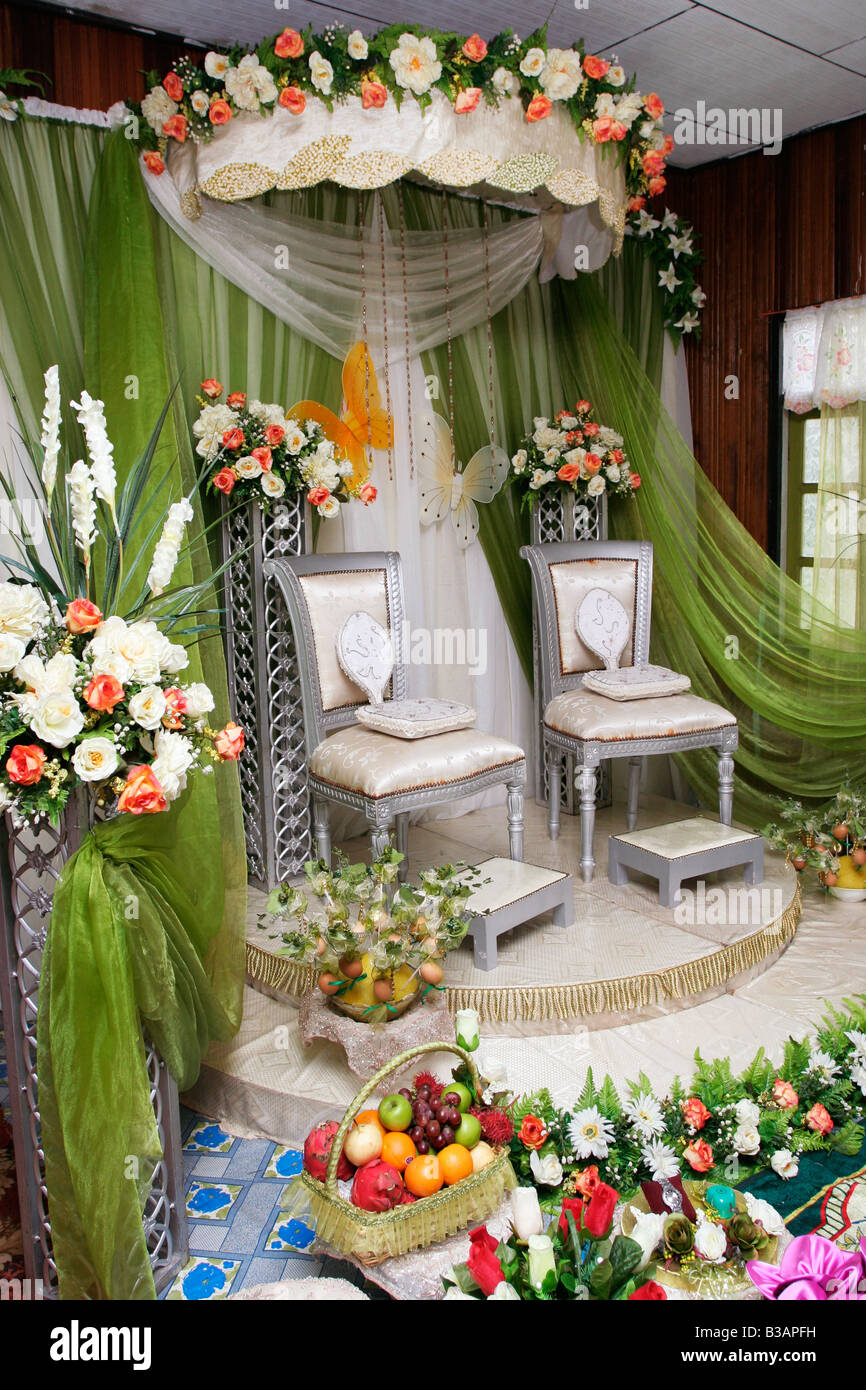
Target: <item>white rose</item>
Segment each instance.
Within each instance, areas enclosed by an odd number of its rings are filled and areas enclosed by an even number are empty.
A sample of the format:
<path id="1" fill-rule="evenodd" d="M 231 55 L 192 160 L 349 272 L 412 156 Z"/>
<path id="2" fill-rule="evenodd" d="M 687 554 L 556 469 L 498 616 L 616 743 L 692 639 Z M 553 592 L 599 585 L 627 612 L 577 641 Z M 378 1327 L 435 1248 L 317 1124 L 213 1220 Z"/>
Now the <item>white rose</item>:
<path id="1" fill-rule="evenodd" d="M 276 89 L 273 79 L 267 69 L 259 63 L 255 54 L 247 54 L 240 61 L 236 68 L 229 68 L 225 74 L 225 88 L 237 106 L 245 110 L 257 111 L 260 103 L 270 103 L 276 99 Z"/>
<path id="2" fill-rule="evenodd" d="M 599 118 L 607 116 L 613 118 L 616 112 L 616 105 L 614 97 L 609 93 L 601 93 L 597 98 L 595 104 L 595 115 Z"/>
<path id="3" fill-rule="evenodd" d="M 735 1111 L 735 1117 L 739 1125 L 756 1125 L 760 1119 L 760 1107 L 753 1101 L 746 1098 L 741 1100 L 736 1104 Z"/>
<path id="4" fill-rule="evenodd" d="M 621 471 L 619 465 L 613 464 L 606 467 L 605 473 L 609 481 L 613 483 L 619 482 L 621 478 Z"/>
<path id="5" fill-rule="evenodd" d="M 161 729 L 157 733 L 154 741 L 155 757 L 151 766 L 154 774 L 162 787 L 168 801 L 175 800 L 185 788 L 187 783 L 186 774 L 194 759 L 193 747 L 190 740 L 180 734 Z"/>
<path id="6" fill-rule="evenodd" d="M 161 134 L 165 123 L 178 112 L 178 105 L 170 98 L 163 85 L 155 85 L 141 103 L 142 113 L 148 123 L 156 133 Z"/>
<path id="7" fill-rule="evenodd" d="M 428 37 L 420 38 L 405 32 L 399 37 L 398 45 L 389 56 L 389 62 L 393 70 L 398 85 L 411 91 L 417 95 L 423 95 L 441 77 L 442 69 L 441 63 L 438 59 L 435 43 Z"/>
<path id="8" fill-rule="evenodd" d="M 519 90 L 519 83 L 514 74 L 504 67 L 500 66 L 493 74 L 492 82 L 496 91 L 503 95 L 515 95 Z"/>
<path id="9" fill-rule="evenodd" d="M 559 450 L 555 447 L 550 447 L 545 450 L 543 455 L 544 461 L 549 467 L 558 468 L 560 461 L 560 455 Z"/>
<path id="10" fill-rule="evenodd" d="M 261 475 L 262 469 L 261 464 L 252 455 L 240 457 L 235 463 L 235 467 L 242 478 L 252 479 Z"/>
<path id="11" fill-rule="evenodd" d="M 329 496 L 325 501 L 320 504 L 317 508 L 319 515 L 327 519 L 331 519 L 339 514 L 341 504 L 337 498 L 333 496 Z"/>
<path id="12" fill-rule="evenodd" d="M 160 645 L 163 639 L 154 622 L 140 621 L 127 625 L 122 618 L 113 615 L 100 624 L 87 648 L 87 652 L 95 665 L 109 654 L 118 654 L 130 667 L 130 677 L 143 682 L 157 679 L 160 671 L 158 655 Z"/>
<path id="13" fill-rule="evenodd" d="M 73 690 L 51 691 L 38 699 L 30 719 L 31 728 L 39 738 L 57 748 L 64 748 L 84 727 L 85 720 Z"/>
<path id="14" fill-rule="evenodd" d="M 195 90 L 191 96 L 191 105 L 198 115 L 207 115 L 209 108 L 209 99 L 207 93 L 202 90 Z"/>
<path id="15" fill-rule="evenodd" d="M 627 74 L 621 65 L 615 64 L 610 67 L 606 76 L 606 80 L 611 86 L 620 87 L 625 83 Z"/>
<path id="16" fill-rule="evenodd" d="M 520 72 L 527 77 L 539 77 L 544 69 L 546 62 L 546 55 L 544 49 L 534 47 L 529 49 L 520 64 Z"/>
<path id="17" fill-rule="evenodd" d="M 215 706 L 214 698 L 208 686 L 202 683 L 194 683 L 182 688 L 187 706 L 187 715 L 191 718 L 196 719 L 202 717 L 212 711 Z"/>
<path id="18" fill-rule="evenodd" d="M 745 1123 L 738 1126 L 733 1135 L 733 1144 L 737 1154 L 748 1155 L 755 1155 L 760 1148 L 761 1141 L 757 1130 L 753 1124 Z"/>
<path id="19" fill-rule="evenodd" d="M 113 676 L 122 685 L 126 684 L 131 678 L 132 674 L 132 665 L 116 651 L 109 651 L 94 658 L 92 662 L 92 675 L 106 675 Z"/>
<path id="20" fill-rule="evenodd" d="M 77 659 L 72 654 L 56 653 L 45 665 L 36 654 L 31 653 L 19 662 L 13 673 L 18 680 L 25 684 L 39 696 L 71 688 L 77 671 Z"/>
<path id="21" fill-rule="evenodd" d="M 515 473 L 522 473 L 525 469 L 528 459 L 528 455 L 526 449 L 521 449 L 512 457 L 512 468 Z"/>
<path id="22" fill-rule="evenodd" d="M 497 1285 L 493 1293 L 487 1296 L 486 1301 L 521 1301 L 521 1296 L 513 1286 L 503 1279 Z"/>
<path id="23" fill-rule="evenodd" d="M 224 78 L 230 66 L 230 61 L 226 56 L 210 50 L 206 55 L 204 62 L 205 70 L 208 75 L 213 78 L 220 79 Z"/>
<path id="24" fill-rule="evenodd" d="M 549 426 L 550 422 L 548 417 L 534 417 L 533 422 L 533 427 L 536 431 Z"/>
<path id="25" fill-rule="evenodd" d="M 99 735 L 84 739 L 77 747 L 72 758 L 73 769 L 81 780 L 87 782 L 105 780 L 116 771 L 119 761 L 116 746 L 111 739 Z"/>
<path id="26" fill-rule="evenodd" d="M 759 1222 L 767 1233 L 772 1236 L 782 1235 L 786 1229 L 784 1220 L 778 1211 L 771 1204 L 764 1200 L 756 1198 L 751 1192 L 745 1190 L 744 1195 L 748 1214 L 754 1222 Z"/>
<path id="27" fill-rule="evenodd" d="M 18 638 L 25 643 L 30 641 L 41 627 L 49 620 L 49 609 L 39 589 L 32 585 L 2 581 L 0 585 L 0 634 L 6 634 Z"/>
<path id="28" fill-rule="evenodd" d="M 464 1293 L 455 1283 L 448 1288 L 443 1296 L 442 1301 L 476 1301 L 471 1295 Z"/>
<path id="29" fill-rule="evenodd" d="M 158 728 L 166 710 L 166 702 L 164 694 L 161 688 L 155 685 L 150 685 L 145 687 L 129 700 L 129 713 L 132 719 L 141 727 L 148 730 L 154 730 Z"/>
<path id="30" fill-rule="evenodd" d="M 284 480 L 273 472 L 269 472 L 262 475 L 260 482 L 262 490 L 267 496 L 274 497 L 280 497 L 286 492 L 286 486 Z"/>
<path id="31" fill-rule="evenodd" d="M 572 50 L 554 49 L 549 50 L 546 64 L 540 78 L 540 85 L 551 100 L 567 100 L 574 96 L 583 80 L 580 55 Z"/>
<path id="32" fill-rule="evenodd" d="M 591 496 L 597 496 L 606 491 L 606 481 L 599 473 L 589 479 L 587 486 L 587 493 Z"/>
<path id="33" fill-rule="evenodd" d="M 791 1151 L 787 1149 L 779 1149 L 771 1156 L 771 1167 L 779 1176 L 786 1180 L 795 1177 L 799 1170 L 799 1165 Z"/>
<path id="34" fill-rule="evenodd" d="M 25 642 L 10 634 L 0 632 L 0 673 L 7 673 L 17 666 L 21 661 L 25 651 Z"/>
<path id="35" fill-rule="evenodd" d="M 559 423 L 560 429 L 567 432 L 577 428 L 579 422 L 574 415 L 566 414 L 560 417 Z"/>
<path id="36" fill-rule="evenodd" d="M 555 472 L 550 470 L 536 469 L 533 473 L 530 483 L 531 490 L 537 490 L 543 486 L 548 482 L 552 481 L 556 476 Z"/>
<path id="37" fill-rule="evenodd" d="M 362 61 L 368 57 L 369 49 L 368 43 L 363 34 L 360 30 L 356 29 L 348 35 L 347 46 L 349 55 L 357 61 Z"/>
<path id="38" fill-rule="evenodd" d="M 165 647 L 160 649 L 160 670 L 170 675 L 175 675 L 186 668 L 189 664 L 189 657 L 185 648 L 179 644 L 173 644 L 164 639 Z"/>
<path id="39" fill-rule="evenodd" d="M 296 456 L 307 443 L 307 436 L 300 428 L 294 427 L 287 433 L 285 444 L 288 453 Z"/>
<path id="40" fill-rule="evenodd" d="M 541 1157 L 535 1150 L 530 1153 L 530 1167 L 537 1184 L 552 1187 L 557 1187 L 562 1183 L 564 1174 L 562 1166 L 557 1156 L 551 1153 Z"/>
<path id="41" fill-rule="evenodd" d="M 566 462 L 578 464 L 582 468 L 584 460 L 586 456 L 587 450 L 581 447 L 577 447 L 568 451 L 564 455 Z"/>
<path id="42" fill-rule="evenodd" d="M 308 60 L 311 73 L 311 82 L 314 87 L 326 95 L 330 94 L 334 73 L 331 63 L 323 57 L 318 51 L 313 51 Z"/>
<path id="43" fill-rule="evenodd" d="M 641 1261 L 637 1267 L 638 1271 L 644 1269 L 649 1262 L 654 1252 L 659 1246 L 663 1239 L 666 1216 L 662 1214 L 654 1214 L 650 1212 L 643 1212 L 631 1206 L 630 1211 L 634 1219 L 634 1225 L 629 1237 L 640 1245 L 642 1252 Z"/>
<path id="44" fill-rule="evenodd" d="M 697 1253 L 707 1262 L 713 1264 L 720 1264 L 724 1262 L 727 1243 L 726 1232 L 722 1226 L 709 1221 L 704 1221 L 698 1225 L 695 1235 L 694 1246 Z"/>

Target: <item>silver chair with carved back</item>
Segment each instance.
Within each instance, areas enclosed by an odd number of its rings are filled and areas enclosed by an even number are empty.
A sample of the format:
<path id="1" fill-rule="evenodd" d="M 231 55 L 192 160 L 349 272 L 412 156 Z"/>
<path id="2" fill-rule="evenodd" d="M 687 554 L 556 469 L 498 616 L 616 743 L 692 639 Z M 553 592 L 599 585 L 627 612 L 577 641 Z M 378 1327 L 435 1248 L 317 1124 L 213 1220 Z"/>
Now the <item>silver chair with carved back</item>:
<path id="1" fill-rule="evenodd" d="M 636 826 L 642 760 L 645 755 L 665 754 L 706 747 L 718 748 L 720 821 L 731 825 L 733 806 L 733 753 L 738 743 L 737 719 L 732 713 L 689 692 L 642 699 L 615 700 L 583 688 L 584 675 L 603 664 L 583 643 L 576 629 L 577 609 L 590 590 L 601 588 L 614 595 L 626 610 L 631 628 L 619 665 L 634 666 L 649 662 L 653 554 L 650 542 L 590 541 L 522 547 L 521 554 L 530 564 L 538 615 L 542 681 L 543 743 L 549 767 L 549 838 L 558 838 L 563 755 L 570 752 L 575 760 L 581 819 L 581 870 L 584 881 L 591 881 L 595 866 L 593 847 L 597 767 L 603 758 L 629 759 L 627 826 L 630 831 Z"/>
<path id="2" fill-rule="evenodd" d="M 407 668 L 404 635 L 405 610 L 400 556 L 395 551 L 282 557 L 265 562 L 264 571 L 278 582 L 285 599 L 294 637 L 300 674 L 308 775 L 317 855 L 329 863 L 331 850 L 329 806 L 331 802 L 363 812 L 370 826 L 374 856 L 383 850 L 393 830 L 398 848 L 406 855 L 409 813 L 473 795 L 501 782 L 507 786 L 507 818 L 510 858 L 523 859 L 525 751 L 504 739 L 468 727 L 417 739 L 403 739 L 356 723 L 356 710 L 367 703 L 367 695 L 344 673 L 337 656 L 337 638 L 348 616 L 358 612 L 368 613 L 390 633 L 395 661 L 384 704 L 407 698 Z"/>

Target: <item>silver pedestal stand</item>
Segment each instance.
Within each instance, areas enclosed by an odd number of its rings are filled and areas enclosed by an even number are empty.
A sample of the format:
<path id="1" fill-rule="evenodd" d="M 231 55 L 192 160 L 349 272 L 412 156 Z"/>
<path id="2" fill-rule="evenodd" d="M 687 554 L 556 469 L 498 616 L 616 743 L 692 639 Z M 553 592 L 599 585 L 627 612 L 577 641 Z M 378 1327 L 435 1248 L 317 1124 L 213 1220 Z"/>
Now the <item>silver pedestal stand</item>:
<path id="1" fill-rule="evenodd" d="M 49 1192 L 46 1186 L 43 1151 L 41 1146 L 37 1067 L 37 1026 L 39 982 L 44 948 L 48 937 L 54 889 L 67 857 L 79 846 L 89 827 L 87 794 L 79 787 L 71 796 L 57 829 L 44 822 L 38 829 L 12 825 L 10 815 L 0 816 L 0 993 L 7 1058 L 11 1116 L 21 1220 L 25 1277 L 43 1297 L 57 1297 L 56 1268 L 52 1253 Z M 157 1293 L 168 1284 L 188 1258 L 188 1238 L 183 1183 L 180 1124 L 177 1087 L 151 1041 L 145 1033 L 146 1067 L 163 1156 L 153 1170 L 143 1222 Z"/>
<path id="2" fill-rule="evenodd" d="M 313 850 L 307 784 L 300 679 L 288 617 L 278 584 L 262 575 L 263 561 L 282 556 L 304 554 L 310 533 L 309 508 L 302 497 L 283 500 L 266 513 L 253 503 L 240 506 L 225 502 L 222 529 L 223 558 L 239 557 L 225 572 L 225 600 L 229 689 L 234 717 L 244 724 L 246 740 L 242 765 L 241 788 L 249 881 L 264 891 L 299 872 Z"/>
<path id="3" fill-rule="evenodd" d="M 607 539 L 607 499 L 605 494 L 598 498 L 580 498 L 569 488 L 563 487 L 553 492 L 544 492 L 537 497 L 531 514 L 532 544 L 542 544 Z M 535 766 L 536 770 L 536 803 L 547 806 L 549 795 L 549 773 L 542 736 L 542 686 L 540 664 L 537 614 L 533 603 L 534 726 L 536 731 Z M 561 809 L 568 815 L 578 814 L 579 804 L 575 794 L 574 759 L 568 754 L 565 758 L 561 787 Z M 600 808 L 611 805 L 609 762 L 601 762 L 597 777 L 596 806 Z"/>

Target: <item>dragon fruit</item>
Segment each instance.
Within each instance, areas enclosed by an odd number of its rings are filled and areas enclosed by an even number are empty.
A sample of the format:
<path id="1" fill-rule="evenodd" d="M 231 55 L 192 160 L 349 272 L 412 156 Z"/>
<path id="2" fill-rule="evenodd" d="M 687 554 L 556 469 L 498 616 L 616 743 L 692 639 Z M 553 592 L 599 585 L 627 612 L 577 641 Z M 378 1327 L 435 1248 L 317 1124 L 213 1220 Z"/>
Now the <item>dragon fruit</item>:
<path id="1" fill-rule="evenodd" d="M 317 1181 L 324 1182 L 333 1141 L 339 1129 L 339 1124 L 335 1121 L 331 1121 L 317 1127 L 310 1133 L 305 1141 L 303 1167 Z M 338 1180 L 349 1180 L 355 1170 L 345 1155 L 341 1154 L 337 1171 Z"/>
<path id="2" fill-rule="evenodd" d="M 380 1159 L 374 1159 L 362 1166 L 356 1171 L 352 1190 L 352 1203 L 365 1211 L 374 1212 L 383 1212 L 403 1203 L 405 1191 L 401 1177 L 396 1168 Z"/>

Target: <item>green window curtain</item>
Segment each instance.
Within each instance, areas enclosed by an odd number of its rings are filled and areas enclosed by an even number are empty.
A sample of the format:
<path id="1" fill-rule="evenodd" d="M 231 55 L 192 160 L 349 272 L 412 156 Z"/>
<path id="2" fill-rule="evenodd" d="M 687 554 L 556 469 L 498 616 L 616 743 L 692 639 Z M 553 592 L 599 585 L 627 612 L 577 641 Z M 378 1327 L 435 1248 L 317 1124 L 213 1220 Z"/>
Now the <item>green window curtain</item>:
<path id="1" fill-rule="evenodd" d="M 818 478 L 815 501 L 812 579 L 811 591 L 815 598 L 835 614 L 839 624 L 863 631 L 866 626 L 866 404 L 858 402 L 839 410 L 824 405 L 820 411 L 818 433 Z"/>

